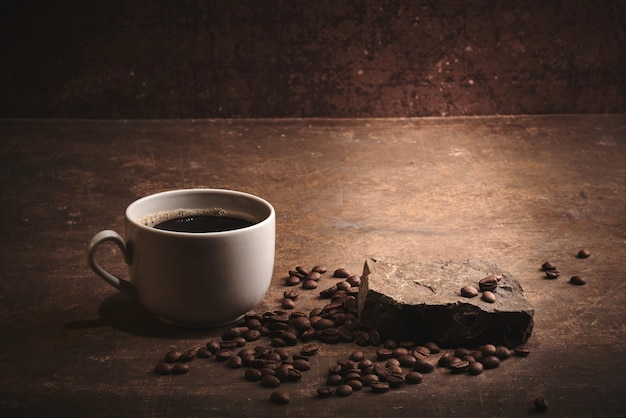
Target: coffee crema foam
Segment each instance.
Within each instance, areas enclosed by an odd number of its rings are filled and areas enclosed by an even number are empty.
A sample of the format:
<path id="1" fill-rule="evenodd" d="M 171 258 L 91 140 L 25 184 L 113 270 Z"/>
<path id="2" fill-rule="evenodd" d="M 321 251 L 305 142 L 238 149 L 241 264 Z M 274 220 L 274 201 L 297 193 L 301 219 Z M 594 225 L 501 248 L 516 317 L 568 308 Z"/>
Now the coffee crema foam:
<path id="1" fill-rule="evenodd" d="M 145 215 L 136 220 L 138 223 L 149 227 L 153 227 L 167 221 L 183 217 L 204 216 L 223 216 L 242 219 L 254 223 L 260 222 L 251 215 L 241 212 L 236 212 L 227 210 L 220 208 L 215 208 L 187 209 L 181 208 L 173 210 L 162 211 Z"/>

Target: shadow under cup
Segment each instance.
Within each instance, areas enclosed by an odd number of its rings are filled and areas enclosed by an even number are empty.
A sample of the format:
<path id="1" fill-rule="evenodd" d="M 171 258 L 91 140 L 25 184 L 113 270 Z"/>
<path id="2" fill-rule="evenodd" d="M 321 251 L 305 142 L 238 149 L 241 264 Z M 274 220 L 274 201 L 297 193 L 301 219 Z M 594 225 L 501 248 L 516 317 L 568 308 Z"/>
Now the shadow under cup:
<path id="1" fill-rule="evenodd" d="M 191 189 L 165 192 L 144 197 L 131 204 L 126 211 L 126 236 L 130 278 L 139 301 L 143 306 L 166 322 L 187 327 L 211 327 L 223 325 L 236 321 L 263 299 L 270 285 L 273 272 L 275 251 L 275 212 L 270 203 L 256 196 L 236 191 L 212 189 Z M 148 219 L 162 219 L 176 213 L 191 213 L 195 212 L 228 214 L 248 219 L 253 224 L 237 229 L 214 232 L 178 232 L 154 228 Z"/>

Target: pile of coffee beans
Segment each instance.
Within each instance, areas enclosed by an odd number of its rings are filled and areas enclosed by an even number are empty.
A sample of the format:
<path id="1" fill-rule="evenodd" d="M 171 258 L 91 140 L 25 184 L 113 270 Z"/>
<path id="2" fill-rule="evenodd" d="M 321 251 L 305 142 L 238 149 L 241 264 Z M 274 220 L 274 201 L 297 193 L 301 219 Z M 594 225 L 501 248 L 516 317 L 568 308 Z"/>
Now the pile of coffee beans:
<path id="1" fill-rule="evenodd" d="M 522 357 L 526 356 L 531 352 L 527 346 L 516 347 L 512 350 L 505 346 L 486 344 L 473 349 L 461 348 L 450 350 L 441 350 L 435 342 L 429 342 L 419 345 L 411 341 L 398 342 L 387 338 L 376 352 L 374 358 L 368 358 L 361 350 L 353 351 L 347 359 L 338 359 L 336 364 L 329 368 L 325 385 L 317 389 L 317 397 L 326 398 L 333 396 L 345 397 L 368 387 L 372 393 L 385 393 L 393 389 L 421 383 L 425 374 L 433 373 L 438 368 L 448 369 L 449 374 L 461 374 L 478 375 L 489 369 L 494 369 L 500 366 L 501 362 L 515 355 Z"/>
<path id="2" fill-rule="evenodd" d="M 472 375 L 482 374 L 484 370 L 498 367 L 499 363 L 513 354 L 524 356 L 529 353 L 528 347 L 516 347 L 512 352 L 508 347 L 487 345 L 472 349 L 459 349 L 443 352 L 434 342 L 417 343 L 383 338 L 378 330 L 362 328 L 358 321 L 357 297 L 361 279 L 344 268 L 337 269 L 332 273 L 333 283 L 319 291 L 319 300 L 325 300 L 326 304 L 306 312 L 295 309 L 299 295 L 298 284 L 304 291 L 317 289 L 328 269 L 320 264 L 309 270 L 299 267 L 289 271 L 285 284 L 288 288 L 284 291 L 280 309 L 259 314 L 251 313 L 244 316 L 242 320 L 222 333 L 220 337 L 209 340 L 204 345 L 181 351 L 175 349 L 168 351 L 154 367 L 154 373 L 161 375 L 180 375 L 190 372 L 190 364 L 195 358 L 210 359 L 232 369 L 244 369 L 243 379 L 274 390 L 270 396 L 270 401 L 283 405 L 290 402 L 290 396 L 281 386 L 299 382 L 311 368 L 310 359 L 326 344 L 350 344 L 356 349 L 345 359 L 340 359 L 329 369 L 326 383 L 316 391 L 317 398 L 324 398 L 333 396 L 347 397 L 368 387 L 373 393 L 384 393 L 401 386 L 420 384 L 426 374 L 434 372 L 438 367 L 447 369 L 452 374 L 466 373 Z M 494 291 L 500 276 L 488 276 L 479 282 L 481 293 Z"/>

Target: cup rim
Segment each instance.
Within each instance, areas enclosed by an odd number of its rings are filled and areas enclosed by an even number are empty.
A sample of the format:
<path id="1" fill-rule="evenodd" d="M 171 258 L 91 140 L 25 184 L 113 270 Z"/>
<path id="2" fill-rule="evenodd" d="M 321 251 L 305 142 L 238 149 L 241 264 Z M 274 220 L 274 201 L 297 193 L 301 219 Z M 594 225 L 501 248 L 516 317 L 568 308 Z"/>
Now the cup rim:
<path id="1" fill-rule="evenodd" d="M 137 199 L 127 206 L 125 213 L 126 221 L 141 230 L 159 235 L 183 237 L 196 237 L 219 236 L 239 234 L 255 229 L 261 228 L 275 218 L 275 210 L 272 204 L 268 201 L 256 195 L 245 192 L 228 189 L 206 188 L 190 188 L 186 189 L 176 189 L 168 190 L 147 195 Z M 174 231 L 158 229 L 138 222 L 131 214 L 134 208 L 149 200 L 157 199 L 161 197 L 188 194 L 192 193 L 201 194 L 218 194 L 236 196 L 257 202 L 268 209 L 268 214 L 260 221 L 246 227 L 230 230 L 222 231 L 200 232 L 194 232 Z"/>

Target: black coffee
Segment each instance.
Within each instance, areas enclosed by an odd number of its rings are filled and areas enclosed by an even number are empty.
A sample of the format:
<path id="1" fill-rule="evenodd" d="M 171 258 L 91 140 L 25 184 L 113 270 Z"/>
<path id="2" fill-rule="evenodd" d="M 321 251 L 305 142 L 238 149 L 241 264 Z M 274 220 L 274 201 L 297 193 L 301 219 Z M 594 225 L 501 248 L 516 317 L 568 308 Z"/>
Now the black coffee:
<path id="1" fill-rule="evenodd" d="M 252 221 L 225 215 L 203 215 L 196 215 L 179 217 L 167 220 L 154 225 L 154 228 L 169 231 L 199 233 L 214 232 L 234 230 L 244 228 L 254 224 Z"/>

